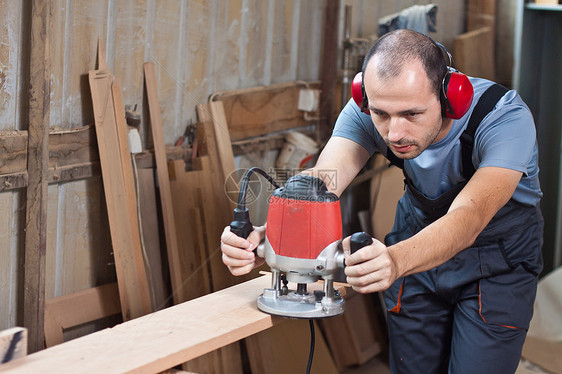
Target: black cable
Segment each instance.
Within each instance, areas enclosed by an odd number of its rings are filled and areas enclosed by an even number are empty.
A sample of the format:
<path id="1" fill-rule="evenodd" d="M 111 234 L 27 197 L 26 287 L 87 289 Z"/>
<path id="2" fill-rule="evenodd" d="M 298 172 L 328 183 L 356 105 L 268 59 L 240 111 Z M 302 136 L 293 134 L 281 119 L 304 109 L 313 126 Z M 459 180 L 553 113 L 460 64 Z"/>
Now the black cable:
<path id="1" fill-rule="evenodd" d="M 275 186 L 276 189 L 280 187 L 271 176 L 261 169 L 257 167 L 253 167 L 248 169 L 244 175 L 242 181 L 238 202 L 238 209 L 242 211 L 245 209 L 245 203 L 247 187 L 250 177 L 253 172 L 257 172 L 266 178 L 271 184 Z"/>
<path id="2" fill-rule="evenodd" d="M 315 336 L 314 321 L 311 319 L 309 319 L 310 330 L 311 334 L 311 339 L 310 350 L 307 367 L 306 372 L 306 374 L 309 374 L 311 369 L 313 359 L 315 344 Z"/>

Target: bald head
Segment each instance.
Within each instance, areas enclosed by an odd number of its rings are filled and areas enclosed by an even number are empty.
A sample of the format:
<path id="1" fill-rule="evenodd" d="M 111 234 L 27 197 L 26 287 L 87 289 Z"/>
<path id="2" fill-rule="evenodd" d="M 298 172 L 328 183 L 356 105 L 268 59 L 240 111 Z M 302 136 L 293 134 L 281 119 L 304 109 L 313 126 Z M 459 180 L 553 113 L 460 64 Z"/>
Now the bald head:
<path id="1" fill-rule="evenodd" d="M 420 61 L 431 84 L 432 91 L 440 98 L 440 93 L 442 80 L 447 71 L 447 66 L 443 52 L 440 47 L 427 36 L 411 30 L 401 29 L 386 34 L 377 40 L 366 55 L 362 69 L 364 78 L 367 68 L 374 68 L 380 78 L 387 80 L 398 76 L 406 63 L 415 60 Z"/>

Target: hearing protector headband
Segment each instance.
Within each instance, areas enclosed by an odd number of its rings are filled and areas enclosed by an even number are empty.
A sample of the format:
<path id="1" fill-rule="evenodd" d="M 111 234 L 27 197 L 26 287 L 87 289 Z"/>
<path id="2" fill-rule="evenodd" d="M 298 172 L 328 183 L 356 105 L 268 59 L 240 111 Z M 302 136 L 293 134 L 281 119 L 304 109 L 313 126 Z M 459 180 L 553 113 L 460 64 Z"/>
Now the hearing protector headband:
<path id="1" fill-rule="evenodd" d="M 446 53 L 449 58 L 449 62 L 446 73 L 442 80 L 440 95 L 440 99 L 442 107 L 442 112 L 445 117 L 455 119 L 459 119 L 466 114 L 471 105 L 473 98 L 473 88 L 467 76 L 454 68 L 454 63 L 451 55 L 442 44 L 432 41 Z M 370 114 L 368 107 L 368 101 L 365 90 L 362 72 L 358 72 L 352 82 L 352 97 L 363 113 Z"/>

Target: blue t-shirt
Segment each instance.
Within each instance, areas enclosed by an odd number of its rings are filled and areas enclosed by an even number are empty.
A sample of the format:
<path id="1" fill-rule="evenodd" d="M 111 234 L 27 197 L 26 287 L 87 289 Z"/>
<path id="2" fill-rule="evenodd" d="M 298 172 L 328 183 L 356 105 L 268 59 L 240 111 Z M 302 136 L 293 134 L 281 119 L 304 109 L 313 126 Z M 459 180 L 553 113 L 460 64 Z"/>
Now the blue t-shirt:
<path id="1" fill-rule="evenodd" d="M 502 167 L 522 172 L 523 176 L 512 197 L 515 201 L 528 205 L 536 206 L 542 196 L 538 176 L 538 152 L 535 127 L 531 112 L 516 91 L 511 90 L 500 99 L 494 109 L 481 122 L 476 131 L 472 159 L 475 168 L 484 167 Z M 470 109 L 461 119 L 455 120 L 445 138 L 431 145 L 414 159 L 405 160 L 404 166 L 415 187 L 429 198 L 435 198 L 464 180 L 461 171 L 461 147 L 459 138 L 466 128 L 471 114 L 481 95 L 493 82 L 479 78 L 470 78 L 474 91 L 474 98 Z M 351 99 L 338 116 L 332 136 L 343 137 L 354 141 L 366 149 L 371 155 L 376 151 L 386 154 L 387 147 L 368 114 L 362 113 L 356 104 Z"/>

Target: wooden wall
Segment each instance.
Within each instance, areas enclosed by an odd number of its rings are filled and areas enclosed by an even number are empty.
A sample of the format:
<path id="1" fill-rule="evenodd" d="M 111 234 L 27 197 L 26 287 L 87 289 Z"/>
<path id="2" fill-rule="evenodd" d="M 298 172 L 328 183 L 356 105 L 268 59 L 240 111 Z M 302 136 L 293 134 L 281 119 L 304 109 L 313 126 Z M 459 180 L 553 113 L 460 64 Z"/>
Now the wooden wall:
<path id="1" fill-rule="evenodd" d="M 50 129 L 72 129 L 93 124 L 93 113 L 87 75 L 89 70 L 95 69 L 96 49 L 99 37 L 106 52 L 107 61 L 114 74 L 122 79 L 125 105 L 137 106 L 146 118 L 142 65 L 146 61 L 155 62 L 165 142 L 172 145 L 189 123 L 197 121 L 195 105 L 207 102 L 209 95 L 214 92 L 299 80 L 313 81 L 321 79 L 323 30 L 326 0 L 51 0 L 51 11 L 49 56 L 51 69 Z M 48 189 L 46 299 L 108 282 L 114 278 L 108 226 L 100 176 L 81 180 L 50 185 Z M 29 78 L 30 3 L 17 0 L 0 0 L 0 137 L 10 132 L 27 130 Z M 0 193 L 0 330 L 21 324 L 22 300 L 22 260 L 25 220 L 25 190 L 18 189 Z M 343 23 L 343 6 L 353 5 L 352 37 L 366 37 L 377 32 L 377 19 L 415 4 L 429 4 L 429 1 L 401 0 L 341 0 L 339 28 Z M 464 26 L 464 2 L 437 0 L 439 6 L 436 39 L 448 46 Z M 151 146 L 144 123 L 141 131 L 145 146 Z"/>
<path id="2" fill-rule="evenodd" d="M 115 76 L 122 78 L 125 105 L 139 105 L 139 111 L 144 112 L 143 62 L 155 62 L 165 142 L 172 145 L 189 123 L 196 122 L 196 105 L 207 102 L 209 95 L 214 92 L 299 80 L 319 80 L 320 72 L 324 0 L 230 0 L 51 0 L 50 51 L 51 71 L 50 129 L 71 129 L 93 124 L 93 113 L 87 75 L 95 67 L 96 49 L 99 37 L 106 52 L 107 61 Z M 114 277 L 108 228 L 100 176 L 82 180 L 50 185 L 48 190 L 47 261 L 46 298 L 60 296 L 109 281 Z M 0 0 L 0 136 L 27 129 L 29 73 L 30 4 L 17 0 Z M 0 205 L 3 212 L 0 224 L 0 330 L 21 323 L 22 301 L 22 260 L 25 220 L 25 190 L 19 189 L 0 193 Z M 145 144 L 149 137 L 144 126 L 141 130 Z"/>

